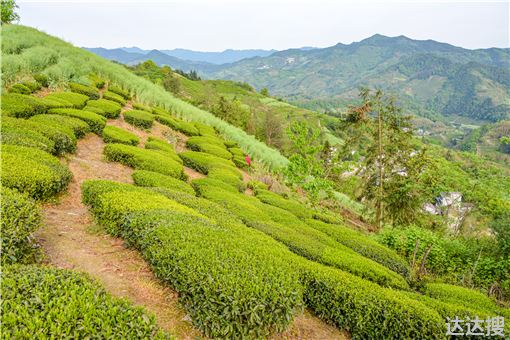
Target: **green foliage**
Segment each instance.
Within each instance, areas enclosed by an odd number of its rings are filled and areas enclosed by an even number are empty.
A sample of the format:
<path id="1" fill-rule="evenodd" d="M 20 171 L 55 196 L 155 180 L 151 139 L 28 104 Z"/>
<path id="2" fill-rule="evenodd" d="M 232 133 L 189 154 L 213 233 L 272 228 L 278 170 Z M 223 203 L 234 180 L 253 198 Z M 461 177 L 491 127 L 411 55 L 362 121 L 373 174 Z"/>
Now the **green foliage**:
<path id="1" fill-rule="evenodd" d="M 49 79 L 47 75 L 38 73 L 33 75 L 34 80 L 41 86 L 44 87 L 48 87 L 49 85 Z"/>
<path id="2" fill-rule="evenodd" d="M 96 88 L 101 89 L 105 86 L 105 80 L 95 74 L 89 74 L 88 78 L 91 82 Z"/>
<path id="3" fill-rule="evenodd" d="M 212 168 L 208 173 L 208 178 L 223 182 L 228 184 L 240 192 L 245 192 L 246 186 L 242 180 L 242 175 L 236 170 L 226 171 L 229 170 L 224 168 L 221 167 L 217 168 Z"/>
<path id="4" fill-rule="evenodd" d="M 142 170 L 135 170 L 132 175 L 134 183 L 139 186 L 146 187 L 159 187 L 186 193 L 193 195 L 194 191 L 192 187 L 187 183 L 173 177 L 168 176 L 164 175 L 154 172 Z"/>
<path id="5" fill-rule="evenodd" d="M 85 122 L 89 125 L 91 131 L 101 136 L 101 134 L 106 124 L 106 118 L 93 112 L 83 110 L 71 109 L 65 108 L 67 109 L 53 109 L 49 110 L 49 114 L 54 114 L 76 118 L 81 120 Z"/>
<path id="6" fill-rule="evenodd" d="M 124 120 L 130 124 L 139 127 L 143 129 L 149 129 L 152 127 L 154 120 L 154 116 L 150 113 L 144 111 L 138 110 L 132 110 L 124 112 Z"/>
<path id="7" fill-rule="evenodd" d="M 410 270 L 408 263 L 393 250 L 383 246 L 363 233 L 354 230 L 343 225 L 334 224 L 330 224 L 315 220 L 306 220 L 308 225 L 328 235 L 338 242 L 352 249 L 358 253 L 377 262 L 386 267 L 406 277 L 410 274 Z"/>
<path id="8" fill-rule="evenodd" d="M 425 295 L 438 299 L 445 302 L 463 305 L 467 307 L 474 307 L 480 309 L 494 312 L 498 311 L 495 301 L 480 292 L 475 290 L 452 285 L 440 283 L 427 283 L 423 289 Z"/>
<path id="9" fill-rule="evenodd" d="M 192 123 L 177 119 L 169 115 L 160 114 L 156 113 L 154 118 L 159 122 L 167 126 L 188 136 L 195 136 L 199 135 L 199 133 L 195 126 Z"/>
<path id="10" fill-rule="evenodd" d="M 182 164 L 175 161 L 161 152 L 147 149 L 143 149 L 132 146 L 120 144 L 107 144 L 104 149 L 103 152 L 107 160 L 117 162 L 141 170 L 145 170 L 157 172 L 166 175 L 177 178 L 185 178 Z"/>
<path id="11" fill-rule="evenodd" d="M 247 182 L 247 187 L 253 190 L 267 190 L 269 189 L 268 185 L 260 181 L 256 180 L 251 180 Z"/>
<path id="12" fill-rule="evenodd" d="M 26 127 L 17 126 L 12 124 L 7 125 L 2 123 L 1 128 L 2 144 L 18 145 L 37 148 L 50 153 L 54 152 L 55 143 L 51 140 L 42 134 L 34 130 L 30 129 Z"/>
<path id="13" fill-rule="evenodd" d="M 73 92 L 79 93 L 85 95 L 91 99 L 95 100 L 100 98 L 100 96 L 99 92 L 97 88 L 77 83 L 71 82 L 68 85 L 70 90 Z"/>
<path id="14" fill-rule="evenodd" d="M 52 153 L 59 155 L 66 153 L 73 153 L 76 149 L 76 139 L 72 130 L 60 125 L 49 125 L 44 123 L 40 123 L 32 120 L 17 119 L 8 117 L 2 117 L 2 125 L 8 128 L 16 128 L 18 127 L 25 130 L 34 131 L 46 137 L 52 141 L 54 146 Z"/>
<path id="15" fill-rule="evenodd" d="M 186 143 L 187 147 L 192 150 L 207 153 L 221 158 L 228 159 L 228 160 L 232 158 L 232 154 L 227 150 L 223 143 L 219 139 L 219 143 L 211 142 L 213 138 L 209 137 L 196 136 L 188 139 Z"/>
<path id="16" fill-rule="evenodd" d="M 35 92 L 41 89 L 41 85 L 37 82 L 27 81 L 22 82 L 23 85 L 30 89 L 31 93 Z"/>
<path id="17" fill-rule="evenodd" d="M 10 189 L 3 186 L 0 190 L 2 199 L 1 210 L 0 232 L 1 257 L 2 267 L 7 264 L 27 262 L 32 254 L 35 247 L 32 240 L 32 233 L 39 228 L 41 221 L 41 215 L 39 206 L 31 199 L 27 195 L 19 193 L 17 190 Z"/>
<path id="18" fill-rule="evenodd" d="M 52 92 L 44 98 L 50 99 L 63 104 L 66 107 L 70 107 L 79 109 L 83 108 L 89 99 L 89 97 L 85 95 L 79 93 L 69 92 Z"/>
<path id="19" fill-rule="evenodd" d="M 80 338 L 151 338 L 165 339 L 164 334 L 159 331 L 153 316 L 145 313 L 143 309 L 131 305 L 128 301 L 112 297 L 96 282 L 84 274 L 73 271 L 46 267 L 14 265 L 4 267 L 2 275 L 3 300 L 2 325 L 2 335 L 7 338 L 63 338 L 67 337 Z"/>
<path id="20" fill-rule="evenodd" d="M 126 105 L 126 100 L 120 95 L 114 92 L 110 91 L 105 91 L 102 96 L 102 98 L 108 100 L 116 102 L 123 106 Z"/>
<path id="21" fill-rule="evenodd" d="M 125 90 L 120 87 L 112 85 L 110 85 L 107 90 L 121 96 L 123 99 L 127 100 L 131 98 L 129 91 Z M 107 97 L 106 99 L 108 99 Z"/>
<path id="22" fill-rule="evenodd" d="M 28 120 L 44 124 L 45 125 L 54 127 L 57 129 L 62 129 L 64 128 L 68 131 L 72 132 L 76 138 L 80 138 L 84 137 L 86 133 L 90 132 L 90 128 L 88 124 L 80 119 L 67 116 L 63 116 L 56 114 L 46 114 L 42 115 L 35 115 Z"/>
<path id="23" fill-rule="evenodd" d="M 199 122 L 195 122 L 194 125 L 197 129 L 198 130 L 200 135 L 203 136 L 217 136 L 216 130 L 213 127 Z"/>
<path id="24" fill-rule="evenodd" d="M 242 103 L 238 99 L 234 99 L 230 101 L 221 95 L 216 105 L 212 108 L 211 112 L 218 117 L 235 126 L 245 129 L 247 125 L 249 117 L 249 112 L 243 108 Z"/>
<path id="25" fill-rule="evenodd" d="M 19 15 L 15 12 L 18 7 L 15 1 L 16 0 L 2 0 L 1 3 L 1 24 L 9 24 L 20 19 Z"/>
<path id="26" fill-rule="evenodd" d="M 102 132 L 103 141 L 106 143 L 115 143 L 131 145 L 135 146 L 139 144 L 140 140 L 136 135 L 121 128 L 114 126 L 107 125 Z"/>
<path id="27" fill-rule="evenodd" d="M 27 118 L 34 115 L 39 114 L 45 113 L 49 108 L 58 107 L 63 107 L 64 105 L 53 101 L 42 98 L 26 95 L 14 93 L 6 94 L 1 96 L 2 108 L 2 115 L 10 116 L 20 118 Z"/>
<path id="28" fill-rule="evenodd" d="M 493 231 L 494 231 L 496 235 L 496 239 L 499 245 L 500 256 L 510 258 L 510 211 L 505 213 L 501 214 L 494 220 L 492 222 L 490 226 Z"/>
<path id="29" fill-rule="evenodd" d="M 143 104 L 139 103 L 133 103 L 132 105 L 133 109 L 145 111 L 153 113 L 152 112 L 152 108 Z"/>
<path id="30" fill-rule="evenodd" d="M 201 152 L 190 151 L 180 152 L 179 154 L 185 165 L 201 173 L 206 175 L 214 168 L 219 168 L 230 169 L 231 172 L 236 171 L 235 166 L 231 161 L 209 154 Z"/>
<path id="31" fill-rule="evenodd" d="M 296 216 L 302 219 L 312 218 L 312 212 L 309 208 L 298 202 L 290 199 L 286 199 L 279 195 L 267 190 L 259 189 L 255 191 L 255 195 L 261 202 L 281 208 L 290 212 Z"/>
<path id="32" fill-rule="evenodd" d="M 159 138 L 151 136 L 150 135 L 145 143 L 145 148 L 148 149 L 163 151 L 166 155 L 170 157 L 174 160 L 182 164 L 182 160 L 178 155 L 175 150 L 173 145 L 169 143 L 169 142 Z"/>
<path id="33" fill-rule="evenodd" d="M 121 110 L 121 105 L 113 101 L 105 99 L 101 99 L 97 100 L 89 100 L 83 110 L 95 112 L 107 118 L 114 119 L 118 118 L 120 114 Z"/>
<path id="34" fill-rule="evenodd" d="M 503 136 L 505 137 L 501 137 L 499 141 L 500 143 L 500 147 L 501 151 L 507 154 L 510 154 L 510 136 Z"/>
<path id="35" fill-rule="evenodd" d="M 24 84 L 19 83 L 11 86 L 10 90 L 9 88 L 9 93 L 15 93 L 28 95 L 32 93 L 31 89 L 24 85 Z"/>
<path id="36" fill-rule="evenodd" d="M 72 174 L 67 167 L 63 166 L 57 158 L 41 150 L 28 147 L 13 145 L 3 145 L 1 154 L 2 166 L 2 171 L 1 184 L 6 187 L 16 189 L 22 193 L 26 193 L 34 199 L 45 200 L 65 189 L 72 178 Z"/>

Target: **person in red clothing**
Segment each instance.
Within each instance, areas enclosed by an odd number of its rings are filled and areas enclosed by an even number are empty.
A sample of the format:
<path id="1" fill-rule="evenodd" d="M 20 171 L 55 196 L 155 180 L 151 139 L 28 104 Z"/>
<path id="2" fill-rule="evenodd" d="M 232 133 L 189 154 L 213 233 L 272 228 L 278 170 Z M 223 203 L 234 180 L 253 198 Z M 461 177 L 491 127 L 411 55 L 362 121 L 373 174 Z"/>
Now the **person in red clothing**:
<path id="1" fill-rule="evenodd" d="M 249 155 L 246 155 L 245 160 L 249 168 L 250 166 L 251 168 L 251 159 Z"/>

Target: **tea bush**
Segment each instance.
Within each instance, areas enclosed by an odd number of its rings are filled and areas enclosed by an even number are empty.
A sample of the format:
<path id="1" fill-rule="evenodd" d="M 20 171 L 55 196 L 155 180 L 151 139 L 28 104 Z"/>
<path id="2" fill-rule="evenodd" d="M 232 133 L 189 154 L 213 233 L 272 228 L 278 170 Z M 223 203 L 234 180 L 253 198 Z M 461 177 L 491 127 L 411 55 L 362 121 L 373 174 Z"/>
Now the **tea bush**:
<path id="1" fill-rule="evenodd" d="M 106 143 L 117 143 L 131 145 L 135 146 L 139 144 L 140 140 L 136 135 L 121 128 L 114 126 L 109 125 L 104 128 L 102 133 L 103 141 Z"/>
<path id="2" fill-rule="evenodd" d="M 28 120 L 40 123 L 60 129 L 64 128 L 68 131 L 73 133 L 76 138 L 80 138 L 84 137 L 86 133 L 90 132 L 90 128 L 87 123 L 79 119 L 67 116 L 63 116 L 56 114 L 46 114 L 42 115 L 35 115 Z"/>
<path id="3" fill-rule="evenodd" d="M 8 128 L 19 127 L 28 130 L 34 131 L 41 134 L 51 140 L 54 144 L 53 154 L 60 155 L 67 153 L 73 153 L 76 149 L 76 139 L 73 132 L 71 130 L 61 126 L 56 127 L 30 120 L 21 119 L 17 119 L 9 117 L 2 117 L 2 125 L 4 125 Z"/>
<path id="4" fill-rule="evenodd" d="M 27 193 L 30 197 L 41 200 L 47 199 L 66 188 L 72 177 L 71 173 L 67 167 L 63 166 L 57 158 L 41 150 L 33 148 L 14 145 L 3 145 L 1 154 L 2 166 L 2 171 L 1 184 L 6 187 L 16 189 L 23 193 Z"/>
<path id="5" fill-rule="evenodd" d="M 236 171 L 235 166 L 231 161 L 218 157 L 206 153 L 191 151 L 180 152 L 179 154 L 185 165 L 203 174 L 207 175 L 211 169 L 220 167 L 223 168 L 230 168 Z"/>
<path id="6" fill-rule="evenodd" d="M 45 113 L 50 108 L 55 108 L 65 106 L 60 103 L 48 99 L 14 93 L 1 95 L 2 111 L 2 115 L 4 115 L 19 118 L 27 118 L 37 114 Z"/>
<path id="7" fill-rule="evenodd" d="M 49 80 L 48 76 L 44 74 L 38 73 L 39 74 L 34 74 L 33 77 L 36 82 L 43 87 L 48 87 L 49 85 Z"/>
<path id="8" fill-rule="evenodd" d="M 119 95 L 116 93 L 108 90 L 103 93 L 102 98 L 108 100 L 116 102 L 123 106 L 126 105 L 126 100 L 120 95 Z"/>
<path id="9" fill-rule="evenodd" d="M 166 141 L 157 137 L 149 136 L 145 144 L 145 148 L 147 149 L 163 151 L 166 155 L 170 157 L 174 160 L 182 164 L 183 162 L 176 152 L 173 145 Z"/>
<path id="10" fill-rule="evenodd" d="M 217 133 L 214 127 L 198 122 L 195 122 L 194 125 L 195 127 L 198 131 L 201 136 L 217 136 Z"/>
<path id="11" fill-rule="evenodd" d="M 492 312 L 497 312 L 499 309 L 493 300 L 486 295 L 480 292 L 475 290 L 453 285 L 441 283 L 429 283 L 424 286 L 423 290 L 424 294 L 433 298 L 438 299 L 444 302 L 462 305 L 466 307 L 473 307 Z"/>
<path id="12" fill-rule="evenodd" d="M 187 140 L 186 144 L 188 148 L 192 150 L 211 154 L 218 157 L 226 159 L 232 159 L 232 155 L 224 146 L 219 139 L 219 144 L 213 143 L 209 141 L 214 139 L 210 137 L 205 137 L 199 136 L 201 137 L 192 137 Z"/>
<path id="13" fill-rule="evenodd" d="M 228 150 L 233 156 L 237 156 L 240 157 L 244 160 L 245 154 L 240 148 L 236 147 L 235 147 L 228 148 Z"/>
<path id="14" fill-rule="evenodd" d="M 184 134 L 188 136 L 195 136 L 199 135 L 199 132 L 193 124 L 170 116 L 169 115 L 155 114 L 155 119 L 162 124 L 167 126 L 176 131 L 182 132 Z"/>
<path id="15" fill-rule="evenodd" d="M 341 214 L 337 212 L 337 213 L 328 210 L 324 210 L 322 211 L 313 211 L 313 215 L 312 218 L 326 223 L 333 224 L 342 224 L 345 222 L 344 221 Z"/>
<path id="16" fill-rule="evenodd" d="M 55 92 L 47 95 L 45 98 L 61 103 L 67 107 L 71 107 L 74 108 L 79 109 L 83 108 L 89 99 L 89 97 L 85 95 L 77 93 L 71 92 Z"/>
<path id="17" fill-rule="evenodd" d="M 253 190 L 258 190 L 256 189 L 265 190 L 269 190 L 269 189 L 268 185 L 260 181 L 256 180 L 251 180 L 247 182 L 247 187 Z"/>
<path id="18" fill-rule="evenodd" d="M 83 121 L 89 125 L 91 131 L 101 136 L 101 134 L 106 124 L 107 119 L 104 117 L 93 112 L 82 110 L 65 108 L 63 109 L 52 109 L 48 111 L 48 113 L 71 117 L 79 119 Z"/>
<path id="19" fill-rule="evenodd" d="M 2 265 L 14 263 L 23 263 L 33 254 L 34 246 L 31 234 L 40 227 L 41 215 L 39 207 L 36 203 L 25 194 L 23 194 L 14 189 L 10 189 L 6 187 L 2 187 L 0 191 L 2 199 L 1 210 L 0 231 L 0 244 Z"/>
<path id="20" fill-rule="evenodd" d="M 151 114 L 147 112 L 139 110 L 129 110 L 131 111 L 124 112 L 124 120 L 130 124 L 139 127 L 143 129 L 149 129 L 152 127 L 154 120 L 154 116 Z"/>
<path id="21" fill-rule="evenodd" d="M 266 190 L 255 190 L 255 195 L 261 202 L 275 206 L 288 211 L 292 213 L 301 219 L 312 218 L 312 213 L 311 209 L 296 201 L 286 199 L 279 195 L 270 191 Z"/>
<path id="22" fill-rule="evenodd" d="M 308 225 L 328 235 L 337 241 L 352 249 L 362 255 L 373 260 L 394 271 L 406 277 L 410 272 L 409 264 L 394 251 L 388 248 L 383 246 L 362 233 L 341 225 L 328 224 L 321 221 L 313 220 L 310 219 L 306 221 Z"/>
<path id="23" fill-rule="evenodd" d="M 33 91 L 29 88 L 23 84 L 19 83 L 11 86 L 10 90 L 9 88 L 9 93 L 25 94 L 28 95 L 32 93 Z"/>
<path id="24" fill-rule="evenodd" d="M 73 271 L 32 265 L 16 265 L 4 267 L 2 275 L 2 337 L 16 339 L 71 338 L 84 339 L 88 338 L 147 339 L 165 339 L 165 335 L 157 327 L 154 317 L 145 313 L 143 309 L 133 306 L 126 300 L 115 298 L 110 295 L 96 282 L 84 274 Z"/>
<path id="25" fill-rule="evenodd" d="M 165 154 L 158 151 L 138 148 L 138 147 L 119 144 L 107 144 L 104 149 L 103 152 L 107 160 L 118 162 L 136 169 L 152 171 L 177 178 L 187 178 L 183 171 L 183 165 L 166 156 Z"/>
<path id="26" fill-rule="evenodd" d="M 77 83 L 71 82 L 68 85 L 71 91 L 77 93 L 79 93 L 85 95 L 91 99 L 98 99 L 100 98 L 100 94 L 97 88 Z"/>
<path id="27" fill-rule="evenodd" d="M 133 103 L 132 105 L 133 109 L 139 110 L 146 111 L 150 113 L 152 113 L 152 108 L 143 104 L 139 103 Z"/>
<path id="28" fill-rule="evenodd" d="M 219 167 L 221 168 L 214 168 L 208 171 L 208 178 L 218 180 L 228 184 L 237 189 L 237 191 L 242 192 L 246 191 L 246 184 L 242 181 L 242 177 L 238 171 L 234 169 L 235 173 L 226 170 L 225 168 Z"/>
<path id="29" fill-rule="evenodd" d="M 96 100 L 89 100 L 84 108 L 87 111 L 91 111 L 101 115 L 107 118 L 114 119 L 118 118 L 120 114 L 121 110 L 121 105 L 115 102 L 105 99 L 100 99 Z"/>
<path id="30" fill-rule="evenodd" d="M 108 88 L 108 92 L 109 91 L 121 96 L 122 97 L 126 100 L 130 99 L 131 96 L 130 95 L 129 91 L 125 90 L 118 86 L 112 85 L 111 84 Z"/>
<path id="31" fill-rule="evenodd" d="M 5 124 L 1 126 L 1 130 L 2 144 L 18 145 L 37 148 L 52 154 L 55 145 L 53 141 L 41 134 L 36 131 L 23 127 L 12 125 L 6 126 Z"/>
<path id="32" fill-rule="evenodd" d="M 95 74 L 89 74 L 88 77 L 91 82 L 96 88 L 101 89 L 105 86 L 105 80 Z"/>
<path id="33" fill-rule="evenodd" d="M 21 83 L 21 84 L 28 88 L 31 92 L 32 93 L 37 91 L 41 89 L 41 85 L 38 82 L 34 81 L 25 81 Z"/>
<path id="34" fill-rule="evenodd" d="M 194 189 L 190 185 L 183 181 L 175 178 L 158 173 L 150 171 L 140 170 L 135 170 L 132 175 L 134 183 L 139 186 L 146 187 L 160 187 L 187 193 L 190 194 L 194 194 Z"/>

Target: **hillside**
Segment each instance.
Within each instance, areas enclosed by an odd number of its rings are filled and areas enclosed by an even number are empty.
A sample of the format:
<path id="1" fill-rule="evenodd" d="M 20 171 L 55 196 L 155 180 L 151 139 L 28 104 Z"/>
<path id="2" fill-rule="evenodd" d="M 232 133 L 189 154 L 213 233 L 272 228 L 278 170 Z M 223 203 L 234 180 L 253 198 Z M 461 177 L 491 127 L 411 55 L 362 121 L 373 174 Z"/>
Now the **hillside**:
<path id="1" fill-rule="evenodd" d="M 5 24 L 2 28 L 2 146 L 1 151 L 2 183 L 2 336 L 8 338 L 144 338 L 151 339 L 188 338 L 391 339 L 435 339 L 445 337 L 447 317 L 478 315 L 482 320 L 497 315 L 510 317 L 505 300 L 508 289 L 510 260 L 498 258 L 492 237 L 465 240 L 439 236 L 434 231 L 414 228 L 387 229 L 376 235 L 352 228 L 336 208 L 313 204 L 305 194 L 285 186 L 285 178 L 274 174 L 291 162 L 278 151 L 210 112 L 190 104 L 204 99 L 208 88 L 223 95 L 242 92 L 243 85 L 220 82 L 189 83 L 181 79 L 188 103 L 130 70 L 29 27 Z M 473 158 L 471 167 L 463 167 L 460 160 L 446 160 L 437 149 L 440 170 L 454 168 L 457 181 L 469 188 L 465 175 L 470 168 L 478 176 L 479 159 Z M 496 195 L 510 183 L 484 175 Z M 498 284 L 499 300 L 486 292 L 494 284 Z M 505 207 L 498 197 L 485 207 Z M 246 96 L 264 102 L 264 98 L 249 91 Z M 254 155 L 254 166 L 247 165 L 246 154 Z M 421 260 L 425 264 L 428 254 L 427 273 L 418 267 Z"/>

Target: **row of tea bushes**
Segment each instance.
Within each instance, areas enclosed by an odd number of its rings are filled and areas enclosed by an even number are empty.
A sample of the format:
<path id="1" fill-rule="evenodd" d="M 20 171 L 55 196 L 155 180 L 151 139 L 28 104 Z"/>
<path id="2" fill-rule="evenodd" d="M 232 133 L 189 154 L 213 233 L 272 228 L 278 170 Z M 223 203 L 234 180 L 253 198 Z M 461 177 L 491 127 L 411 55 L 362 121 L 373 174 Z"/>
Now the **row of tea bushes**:
<path id="1" fill-rule="evenodd" d="M 140 139 L 136 135 L 119 127 L 108 125 L 103 129 L 102 134 L 103 141 L 106 143 L 112 143 L 125 144 L 135 146 L 139 145 Z"/>
<path id="2" fill-rule="evenodd" d="M 174 117 L 169 113 L 159 108 L 153 108 L 153 114 L 155 115 L 155 119 L 160 123 L 169 127 L 174 130 L 182 133 L 188 136 L 197 136 L 200 134 L 198 130 L 193 123 L 188 122 Z"/>
<path id="3" fill-rule="evenodd" d="M 159 173 L 143 170 L 135 170 L 132 175 L 133 180 L 136 185 L 144 187 L 159 187 L 186 193 L 190 194 L 194 194 L 194 189 L 187 183 L 181 180 L 168 176 Z"/>
<path id="4" fill-rule="evenodd" d="M 99 90 L 95 87 L 90 86 L 82 84 L 72 82 L 68 84 L 69 89 L 73 92 L 78 93 L 85 95 L 91 99 L 99 99 L 100 95 Z"/>
<path id="5" fill-rule="evenodd" d="M 77 93 L 71 92 L 53 92 L 43 98 L 51 100 L 61 103 L 67 107 L 79 109 L 83 108 L 86 104 L 89 99 L 89 97 L 85 95 Z"/>
<path id="6" fill-rule="evenodd" d="M 144 129 L 149 129 L 152 127 L 154 120 L 154 116 L 150 113 L 144 111 L 138 110 L 132 110 L 124 112 L 124 120 L 128 123 L 137 127 Z"/>
<path id="7" fill-rule="evenodd" d="M 2 111 L 2 116 L 7 116 L 19 118 L 28 118 L 34 115 L 46 113 L 50 108 L 59 108 L 68 106 L 68 104 L 64 104 L 60 102 L 49 99 L 14 93 L 10 93 L 1 95 Z"/>
<path id="8" fill-rule="evenodd" d="M 105 91 L 102 96 L 103 99 L 119 103 L 122 106 L 126 105 L 127 101 L 120 95 L 117 94 L 117 93 L 107 90 L 109 91 Z"/>
<path id="9" fill-rule="evenodd" d="M 104 128 L 105 128 L 107 119 L 103 116 L 90 111 L 74 109 L 70 108 L 62 108 L 58 109 L 52 109 L 48 111 L 49 114 L 53 114 L 75 118 L 79 119 L 83 121 L 89 125 L 91 132 L 101 135 Z"/>
<path id="10" fill-rule="evenodd" d="M 122 108 L 121 105 L 113 101 L 105 99 L 100 99 L 96 100 L 89 100 L 83 110 L 94 112 L 103 116 L 109 119 L 115 119 L 119 117 Z"/>
<path id="11" fill-rule="evenodd" d="M 173 145 L 166 141 L 160 138 L 150 136 L 145 143 L 145 148 L 148 149 L 154 150 L 158 150 L 162 152 L 169 157 L 178 162 L 182 164 L 183 162 L 176 152 Z"/>

